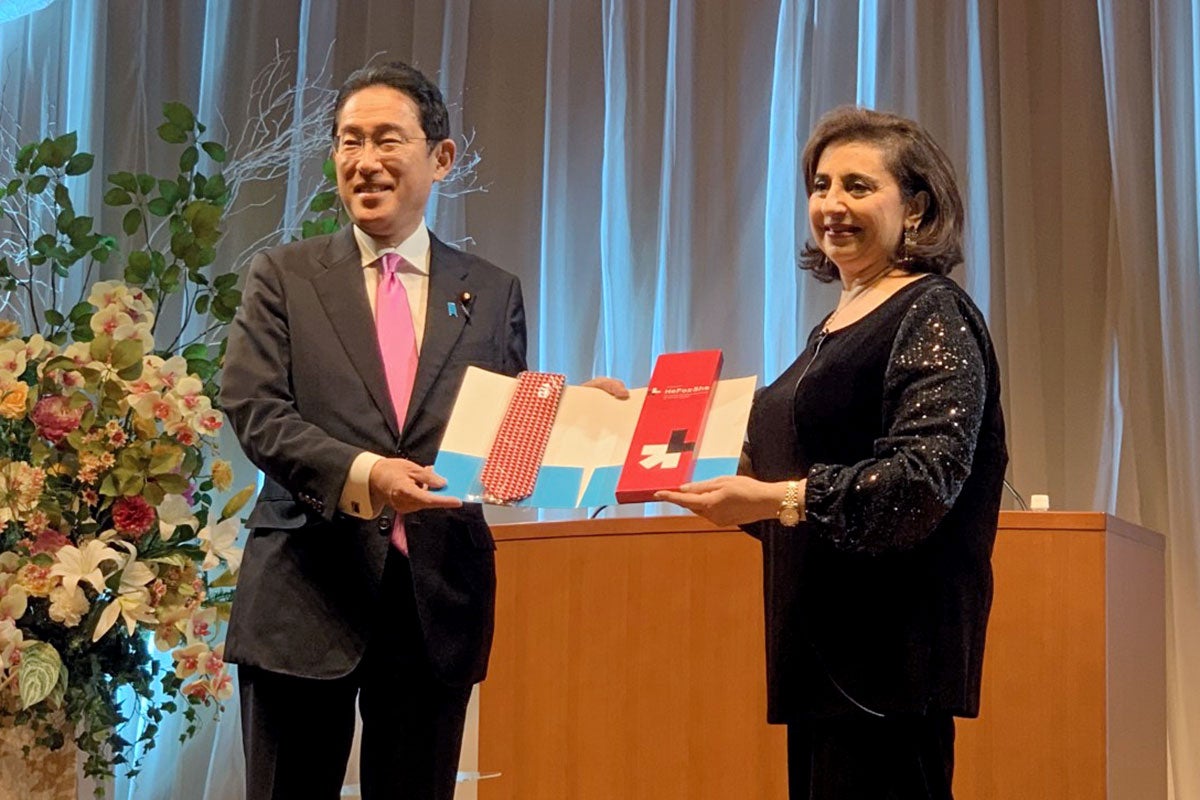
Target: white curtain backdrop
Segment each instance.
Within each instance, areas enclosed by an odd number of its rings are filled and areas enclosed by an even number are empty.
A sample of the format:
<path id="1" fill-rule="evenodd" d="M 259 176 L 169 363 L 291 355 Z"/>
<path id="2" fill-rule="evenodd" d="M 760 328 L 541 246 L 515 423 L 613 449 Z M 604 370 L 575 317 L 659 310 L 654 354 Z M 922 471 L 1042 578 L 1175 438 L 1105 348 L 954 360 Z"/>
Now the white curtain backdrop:
<path id="1" fill-rule="evenodd" d="M 531 363 L 578 380 L 604 373 L 641 385 L 662 350 L 722 347 L 728 374 L 773 379 L 794 357 L 809 328 L 833 303 L 836 293 L 795 270 L 795 258 L 807 235 L 798 156 L 814 119 L 835 104 L 857 102 L 912 115 L 932 130 L 956 164 L 968 204 L 967 264 L 956 276 L 985 310 L 1001 356 L 1012 459 L 1010 479 L 1021 492 L 1049 492 L 1055 509 L 1103 510 L 1163 532 L 1168 538 L 1169 735 L 1174 798 L 1200 800 L 1200 449 L 1200 148 L 1200 4 L 1193 0 L 1060 0 L 762 0 L 732 4 L 723 0 L 302 0 L 295 2 L 59 0 L 0 26 L 0 179 L 7 175 L 12 142 L 75 129 L 98 163 L 86 192 L 98 210 L 107 172 L 146 162 L 161 104 L 179 98 L 236 143 L 248 119 L 254 78 L 281 52 L 280 81 L 328 89 L 368 59 L 409 59 L 440 81 L 452 106 L 452 121 L 482 155 L 476 176 L 484 191 L 437 199 L 429 214 L 435 230 L 520 275 L 531 325 Z M 236 712 L 180 749 L 170 729 L 135 784 L 119 782 L 119 798 L 239 798 L 240 762 Z M 222 269 L 239 269 L 244 251 L 301 216 L 320 164 L 289 141 L 279 178 L 244 189 L 222 253 Z M 298 120 L 318 113 L 303 97 L 293 98 Z"/>

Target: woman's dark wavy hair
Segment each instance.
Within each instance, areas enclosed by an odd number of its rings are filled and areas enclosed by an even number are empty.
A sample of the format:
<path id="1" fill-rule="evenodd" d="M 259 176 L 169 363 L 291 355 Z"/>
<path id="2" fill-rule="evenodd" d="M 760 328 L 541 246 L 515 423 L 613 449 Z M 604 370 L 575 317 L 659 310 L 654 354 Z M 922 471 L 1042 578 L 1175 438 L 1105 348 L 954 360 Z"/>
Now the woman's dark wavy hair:
<path id="1" fill-rule="evenodd" d="M 911 120 L 894 114 L 853 106 L 842 106 L 827 112 L 817 123 L 804 149 L 803 168 L 806 192 L 812 195 L 817 166 L 823 152 L 830 144 L 852 142 L 876 145 L 884 154 L 887 168 L 899 185 L 903 199 L 907 201 L 923 190 L 930 200 L 917 230 L 915 244 L 907 250 L 912 261 L 904 265 L 907 270 L 945 275 L 962 262 L 963 207 L 953 167 L 945 153 L 923 128 Z M 838 277 L 837 267 L 816 246 L 808 241 L 799 260 L 799 268 L 811 271 L 818 280 L 828 283 Z"/>
<path id="2" fill-rule="evenodd" d="M 390 87 L 409 97 L 418 108 L 421 127 L 430 149 L 443 139 L 449 138 L 450 132 L 448 113 L 439 88 L 417 69 L 406 63 L 400 61 L 362 67 L 351 74 L 339 89 L 335 102 L 331 136 L 336 139 L 338 132 L 338 122 L 341 110 L 351 95 L 363 89 L 377 85 Z"/>

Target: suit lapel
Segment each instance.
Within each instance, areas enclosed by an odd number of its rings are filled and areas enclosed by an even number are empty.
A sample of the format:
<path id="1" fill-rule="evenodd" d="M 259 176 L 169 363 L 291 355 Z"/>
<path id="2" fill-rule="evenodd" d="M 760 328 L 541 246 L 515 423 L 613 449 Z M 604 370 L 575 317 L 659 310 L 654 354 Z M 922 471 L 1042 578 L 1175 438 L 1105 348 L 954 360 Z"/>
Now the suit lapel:
<path id="1" fill-rule="evenodd" d="M 319 259 L 327 269 L 313 279 L 312 284 L 344 349 L 393 436 L 398 439 L 399 432 L 378 347 L 374 320 L 371 312 L 362 271 L 361 256 L 351 228 L 348 226 L 331 238 L 328 247 Z"/>
<path id="2" fill-rule="evenodd" d="M 459 303 L 462 292 L 471 290 L 467 280 L 468 272 L 462 260 L 454 250 L 441 242 L 430 233 L 431 256 L 425 327 L 414 385 L 406 419 L 406 426 L 411 424 L 441 372 L 450 354 L 460 338 L 468 318 Z M 456 314 L 449 313 L 452 305 Z"/>

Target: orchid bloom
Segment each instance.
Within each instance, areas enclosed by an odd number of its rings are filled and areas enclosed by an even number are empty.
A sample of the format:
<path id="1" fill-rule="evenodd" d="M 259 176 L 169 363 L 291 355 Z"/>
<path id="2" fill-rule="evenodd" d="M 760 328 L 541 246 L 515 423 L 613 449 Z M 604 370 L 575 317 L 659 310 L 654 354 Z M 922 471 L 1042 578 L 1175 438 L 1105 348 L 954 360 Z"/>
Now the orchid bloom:
<path id="1" fill-rule="evenodd" d="M 207 526 L 199 532 L 198 537 L 201 541 L 201 548 L 207 554 L 202 566 L 205 570 L 211 569 L 218 565 L 220 560 L 224 560 L 228 565 L 230 571 L 236 573 L 240 568 L 243 553 L 242 549 L 235 545 L 239 530 L 239 522 L 235 517 L 223 521 L 214 526 Z"/>
<path id="2" fill-rule="evenodd" d="M 191 514 L 191 508 L 184 496 L 177 494 L 168 494 L 157 507 L 160 534 L 163 540 L 168 540 L 172 538 L 177 527 L 187 525 L 195 532 L 199 527 L 199 522 L 197 517 Z"/>
<path id="3" fill-rule="evenodd" d="M 183 679 L 195 674 L 199 671 L 201 662 L 208 657 L 210 651 L 208 645 L 202 642 L 198 642 L 172 651 L 172 658 L 176 663 L 174 671 L 177 678 Z"/>

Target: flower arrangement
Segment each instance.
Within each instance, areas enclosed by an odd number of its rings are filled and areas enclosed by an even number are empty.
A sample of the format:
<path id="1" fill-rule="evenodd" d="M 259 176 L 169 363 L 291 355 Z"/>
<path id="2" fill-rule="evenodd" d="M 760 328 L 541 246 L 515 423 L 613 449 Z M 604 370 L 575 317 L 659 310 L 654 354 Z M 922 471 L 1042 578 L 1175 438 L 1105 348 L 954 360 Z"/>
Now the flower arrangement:
<path id="1" fill-rule="evenodd" d="M 249 486 L 218 509 L 213 495 L 232 488 L 231 464 L 216 456 L 223 416 L 214 404 L 224 344 L 220 334 L 240 302 L 235 273 L 209 277 L 228 191 L 220 175 L 199 172 L 201 150 L 218 166 L 226 157 L 220 143 L 200 140 L 205 128 L 180 104 L 168 104 L 159 137 L 182 147 L 178 174 L 162 179 L 122 172 L 110 176 L 106 204 L 123 208 L 124 240 L 138 243 L 123 254 L 116 239 L 94 231 L 92 218 L 76 214 L 67 183 L 92 168 L 92 155 L 77 152 L 73 134 L 24 146 L 16 152 L 15 177 L 0 186 L 7 252 L 0 251 L 0 284 L 7 294 L 0 323 L 0 725 L 32 729 L 36 746 L 57 750 L 71 737 L 84 755 L 84 774 L 110 778 L 132 744 L 152 748 L 163 715 L 182 710 L 188 723 L 184 738 L 195 731 L 197 706 L 219 706 L 233 694 L 219 636 L 240 563 L 237 513 L 253 492 Z M 122 737 L 122 725 L 132 716 L 116 696 L 119 687 L 131 688 L 149 722 L 131 742 Z M 174 301 L 179 330 L 164 347 L 155 341 L 167 301 Z M 124 280 L 90 281 L 91 268 L 124 257 Z M 61 302 L 82 264 L 87 266 L 78 303 Z M 160 669 L 152 648 L 171 653 L 174 669 Z M 189 341 L 184 332 L 198 321 L 205 330 Z"/>

